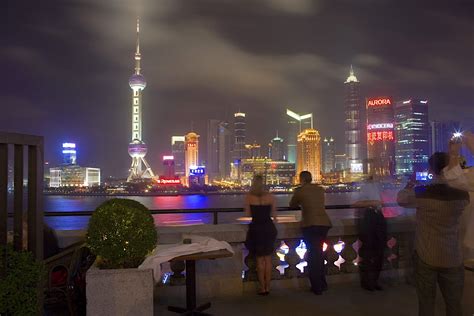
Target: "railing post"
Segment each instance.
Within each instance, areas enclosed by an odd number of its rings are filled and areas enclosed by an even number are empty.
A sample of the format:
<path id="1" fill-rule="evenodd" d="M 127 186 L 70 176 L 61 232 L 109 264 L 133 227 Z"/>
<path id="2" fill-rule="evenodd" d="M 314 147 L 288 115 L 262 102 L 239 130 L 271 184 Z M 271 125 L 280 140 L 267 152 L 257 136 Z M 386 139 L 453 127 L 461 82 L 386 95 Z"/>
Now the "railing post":
<path id="1" fill-rule="evenodd" d="M 24 168 L 23 159 L 23 145 L 16 144 L 14 147 L 14 208 L 14 249 L 19 252 L 23 247 L 23 185 L 23 174 Z"/>
<path id="2" fill-rule="evenodd" d="M 2 268 L 0 270 L 0 276 L 3 277 L 6 272 L 6 249 L 1 246 L 6 246 L 7 242 L 7 230 L 8 212 L 7 208 L 8 174 L 8 144 L 0 143 L 0 246 L 2 252 L 3 252 L 0 256 L 3 260 L 2 264 Z"/>
<path id="3" fill-rule="evenodd" d="M 218 211 L 213 211 L 213 224 L 216 225 L 218 224 Z"/>
<path id="4" fill-rule="evenodd" d="M 43 257 L 43 214 L 42 201 L 43 179 L 43 149 L 42 144 L 28 146 L 28 250 L 33 252 L 34 256 L 40 261 Z"/>

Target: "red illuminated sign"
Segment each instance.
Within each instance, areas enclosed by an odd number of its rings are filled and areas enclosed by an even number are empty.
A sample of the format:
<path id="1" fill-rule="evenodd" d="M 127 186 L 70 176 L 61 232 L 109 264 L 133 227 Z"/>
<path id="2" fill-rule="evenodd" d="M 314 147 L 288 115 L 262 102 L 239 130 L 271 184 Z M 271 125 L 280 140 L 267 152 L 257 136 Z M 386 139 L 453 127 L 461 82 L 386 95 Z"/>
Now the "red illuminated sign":
<path id="1" fill-rule="evenodd" d="M 156 183 L 158 184 L 165 185 L 177 185 L 181 184 L 181 183 L 180 179 L 166 178 L 164 178 L 160 177 L 160 179 L 156 179 Z"/>
<path id="2" fill-rule="evenodd" d="M 394 139 L 393 131 L 374 131 L 372 132 L 368 132 L 367 135 L 367 140 L 372 143 L 376 141 L 384 141 L 386 140 L 393 141 Z"/>
<path id="3" fill-rule="evenodd" d="M 391 105 L 391 99 L 387 97 L 383 97 L 383 98 L 372 99 L 368 99 L 367 104 L 367 106 L 374 106 L 387 105 Z"/>

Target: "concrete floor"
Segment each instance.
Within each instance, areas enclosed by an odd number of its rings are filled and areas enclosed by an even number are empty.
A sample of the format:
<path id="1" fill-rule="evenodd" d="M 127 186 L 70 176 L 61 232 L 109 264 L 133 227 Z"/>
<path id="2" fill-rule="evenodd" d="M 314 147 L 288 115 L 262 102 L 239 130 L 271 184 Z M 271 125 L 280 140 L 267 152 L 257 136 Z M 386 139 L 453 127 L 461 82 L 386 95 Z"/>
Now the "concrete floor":
<path id="1" fill-rule="evenodd" d="M 213 315 L 224 316 L 260 315 L 279 316 L 303 316 L 307 315 L 334 316 L 360 315 L 367 316 L 417 316 L 417 299 L 414 287 L 404 284 L 388 287 L 383 292 L 369 292 L 362 290 L 355 284 L 339 284 L 333 286 L 321 296 L 317 296 L 308 291 L 299 291 L 284 289 L 275 290 L 269 296 L 263 297 L 250 293 L 246 293 L 242 297 L 222 299 L 217 298 L 212 300 L 212 307 L 206 311 Z M 155 305 L 155 315 L 178 315 L 167 311 L 166 306 Z M 437 315 L 444 315 L 444 304 L 438 291 Z"/>

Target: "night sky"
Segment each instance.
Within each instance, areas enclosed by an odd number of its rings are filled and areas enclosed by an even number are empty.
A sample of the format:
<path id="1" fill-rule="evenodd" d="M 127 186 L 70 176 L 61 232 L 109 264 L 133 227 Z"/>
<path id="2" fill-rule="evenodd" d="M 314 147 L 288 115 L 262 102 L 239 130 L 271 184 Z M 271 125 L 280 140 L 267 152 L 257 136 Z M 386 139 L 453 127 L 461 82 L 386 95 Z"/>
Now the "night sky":
<path id="1" fill-rule="evenodd" d="M 143 137 L 149 148 L 148 160 L 155 170 L 160 168 L 161 156 L 170 152 L 170 135 L 183 135 L 193 127 L 201 136 L 201 158 L 205 159 L 206 123 L 207 119 L 228 119 L 240 108 L 248 117 L 248 140 L 265 144 L 278 132 L 285 137 L 285 110 L 287 106 L 297 112 L 314 112 L 315 126 L 323 136 L 335 136 L 339 153 L 343 151 L 344 85 L 351 63 L 361 84 L 362 97 L 388 95 L 398 100 L 413 97 L 429 99 L 430 119 L 460 119 L 468 129 L 474 127 L 474 1 L 443 1 L 441 5 L 433 1 L 339 0 L 324 1 L 296 0 L 154 0 L 132 1 L 111 0 L 7 1 L 6 40 L 0 47 L 0 62 L 3 73 L 0 86 L 0 130 L 45 136 L 45 158 L 53 165 L 61 162 L 60 145 L 66 141 L 78 143 L 78 164 L 103 168 L 104 175 L 126 176 L 131 160 L 126 152 L 131 133 L 131 91 L 127 82 L 134 69 L 135 27 L 137 14 L 141 21 L 142 70 L 148 85 L 143 94 L 144 129 Z"/>

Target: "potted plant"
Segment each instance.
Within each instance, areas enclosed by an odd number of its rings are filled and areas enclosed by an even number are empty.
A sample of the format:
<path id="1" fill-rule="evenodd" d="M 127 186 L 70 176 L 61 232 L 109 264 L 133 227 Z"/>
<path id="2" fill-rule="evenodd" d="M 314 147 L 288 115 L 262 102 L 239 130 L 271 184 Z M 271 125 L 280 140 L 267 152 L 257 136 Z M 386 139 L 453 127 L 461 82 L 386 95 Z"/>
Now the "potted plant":
<path id="1" fill-rule="evenodd" d="M 45 273 L 44 264 L 35 260 L 31 252 L 23 251 L 14 251 L 10 244 L 5 247 L 0 247 L 0 270 L 7 274 L 0 277 L 0 315 L 34 315 L 41 314 L 41 308 L 39 305 L 39 298 L 42 293 L 41 286 L 43 284 Z"/>
<path id="2" fill-rule="evenodd" d="M 157 241 L 157 234 L 153 218 L 147 208 L 137 201 L 126 199 L 111 199 L 100 205 L 95 211 L 90 219 L 86 238 L 86 242 L 92 253 L 98 256 L 95 265 L 87 272 L 86 281 L 87 305 L 87 315 L 153 315 L 153 281 L 152 270 L 138 270 L 137 268 L 154 248 Z"/>

